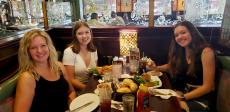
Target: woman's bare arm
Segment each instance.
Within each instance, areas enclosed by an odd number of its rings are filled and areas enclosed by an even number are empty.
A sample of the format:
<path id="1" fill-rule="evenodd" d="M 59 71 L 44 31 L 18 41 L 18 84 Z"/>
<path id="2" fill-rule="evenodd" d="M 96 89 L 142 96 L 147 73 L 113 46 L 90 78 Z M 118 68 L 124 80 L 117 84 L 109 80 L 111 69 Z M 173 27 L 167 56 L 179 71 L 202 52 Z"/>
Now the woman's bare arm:
<path id="1" fill-rule="evenodd" d="M 169 65 L 167 64 L 162 65 L 158 66 L 156 64 L 153 60 L 149 60 L 148 62 L 147 60 L 147 68 L 149 68 L 151 70 L 159 71 L 164 72 L 168 72 L 169 70 Z"/>
<path id="2" fill-rule="evenodd" d="M 156 70 L 158 71 L 165 72 L 169 72 L 169 65 L 167 64 L 163 64 L 165 65 L 156 66 Z"/>
<path id="3" fill-rule="evenodd" d="M 69 65 L 65 65 L 65 68 L 69 77 L 70 81 L 74 87 L 74 88 L 81 89 L 81 90 L 85 88 L 86 86 L 86 85 L 82 83 L 78 80 L 74 78 L 74 72 L 75 74 L 74 67 L 74 66 Z"/>
<path id="4" fill-rule="evenodd" d="M 31 107 L 34 95 L 36 83 L 34 77 L 30 74 L 27 72 L 23 72 L 25 73 L 20 74 L 17 85 L 16 89 L 16 93 L 14 107 L 14 112 L 29 112 Z"/>
<path id="5" fill-rule="evenodd" d="M 68 82 L 69 86 L 69 105 L 71 101 L 75 98 L 76 98 L 77 95 L 72 84 L 68 75 L 67 76 L 67 72 L 63 64 L 61 62 L 60 65 L 62 71 L 65 78 Z"/>

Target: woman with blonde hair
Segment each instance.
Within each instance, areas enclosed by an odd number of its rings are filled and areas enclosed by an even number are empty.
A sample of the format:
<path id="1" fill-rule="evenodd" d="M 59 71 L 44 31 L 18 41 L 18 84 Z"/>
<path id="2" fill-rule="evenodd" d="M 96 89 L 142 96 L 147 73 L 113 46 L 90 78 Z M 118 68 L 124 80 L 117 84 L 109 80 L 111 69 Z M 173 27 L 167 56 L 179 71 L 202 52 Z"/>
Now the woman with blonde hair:
<path id="1" fill-rule="evenodd" d="M 64 112 L 68 109 L 70 101 L 76 97 L 76 94 L 69 80 L 65 69 L 63 65 L 59 61 L 58 63 L 58 58 L 56 50 L 49 35 L 44 31 L 38 29 L 34 29 L 24 34 L 24 37 L 20 41 L 20 45 L 18 55 L 20 75 L 17 85 L 15 102 L 14 109 L 15 112 L 20 112 L 18 111 L 26 112 L 30 111 L 31 112 L 49 112 L 53 111 Z"/>

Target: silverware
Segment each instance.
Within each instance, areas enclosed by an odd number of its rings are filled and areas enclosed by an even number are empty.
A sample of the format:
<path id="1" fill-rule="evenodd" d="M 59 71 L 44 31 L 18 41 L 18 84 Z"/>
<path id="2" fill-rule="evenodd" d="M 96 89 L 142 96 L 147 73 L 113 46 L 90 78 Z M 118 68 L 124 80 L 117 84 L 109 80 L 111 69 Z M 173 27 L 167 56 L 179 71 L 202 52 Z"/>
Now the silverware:
<path id="1" fill-rule="evenodd" d="M 82 105 L 83 106 L 80 106 L 72 110 L 71 112 L 77 112 L 86 107 L 93 103 L 95 101 L 91 101 L 87 103 Z"/>

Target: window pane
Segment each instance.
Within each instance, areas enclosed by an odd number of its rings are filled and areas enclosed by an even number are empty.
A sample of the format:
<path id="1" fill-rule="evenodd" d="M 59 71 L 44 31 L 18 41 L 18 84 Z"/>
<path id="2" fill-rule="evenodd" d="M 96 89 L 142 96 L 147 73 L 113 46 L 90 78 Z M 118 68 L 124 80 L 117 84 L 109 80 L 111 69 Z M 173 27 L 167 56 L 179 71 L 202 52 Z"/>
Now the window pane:
<path id="1" fill-rule="evenodd" d="M 170 21 L 174 20 L 172 18 L 172 4 L 171 0 L 155 0 L 154 7 L 154 18 L 155 18 L 154 20 L 155 26 L 162 25 L 170 25 L 173 23 Z"/>
<path id="2" fill-rule="evenodd" d="M 48 20 L 49 26 L 56 25 L 61 25 L 70 24 L 72 22 L 71 19 L 71 7 L 70 2 L 69 2 L 66 0 L 48 0 L 47 3 L 47 10 Z"/>
<path id="3" fill-rule="evenodd" d="M 186 0 L 185 4 L 185 8 L 186 12 L 184 16 L 185 16 L 185 19 L 190 21 L 197 25 L 216 25 L 220 27 L 223 16 L 224 8 L 225 4 L 225 0 Z M 200 13 L 197 13 L 198 12 Z"/>
<path id="4" fill-rule="evenodd" d="M 23 30 L 38 26 L 43 26 L 43 21 L 42 4 L 42 0 L 0 0 L 0 9 L 1 19 L 0 17 L 1 23 L 1 27 L 6 27 L 4 28 L 12 31 L 15 30 Z"/>
<path id="5" fill-rule="evenodd" d="M 154 20 L 155 26 L 173 25 L 180 21 L 185 20 L 183 19 L 188 20 L 192 22 L 197 25 L 215 25 L 220 26 L 222 19 L 225 2 L 227 0 L 154 0 Z M 120 25 L 122 24 L 116 24 L 119 22 L 113 22 L 114 20 L 115 19 L 111 17 L 111 11 L 115 11 L 117 15 L 121 17 L 125 23 L 126 26 L 134 25 L 141 26 L 148 26 L 149 18 L 149 0 L 83 0 L 84 2 L 84 18 L 87 22 L 88 21 L 92 18 L 90 17 L 92 13 L 97 13 L 99 17 L 98 21 L 103 24 L 107 24 L 109 26 Z"/>

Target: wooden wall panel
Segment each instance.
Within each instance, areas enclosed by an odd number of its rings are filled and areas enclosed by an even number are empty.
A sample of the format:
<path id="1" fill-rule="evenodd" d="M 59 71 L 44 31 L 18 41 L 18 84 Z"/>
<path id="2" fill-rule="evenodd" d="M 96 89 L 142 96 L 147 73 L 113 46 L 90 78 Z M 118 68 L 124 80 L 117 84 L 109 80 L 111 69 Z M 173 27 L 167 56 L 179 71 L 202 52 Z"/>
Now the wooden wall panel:
<path id="1" fill-rule="evenodd" d="M 107 63 L 108 63 L 106 59 L 108 59 L 107 56 L 119 56 L 119 31 L 125 29 L 134 29 L 138 31 L 138 46 L 140 49 L 141 55 L 142 55 L 144 51 L 145 56 L 147 56 L 155 60 L 157 64 L 162 64 L 167 62 L 168 52 L 169 45 L 172 38 L 172 27 L 155 27 L 154 29 L 150 28 L 134 27 L 113 27 L 109 28 L 92 28 L 94 38 L 94 42 L 97 47 L 99 58 L 99 65 L 103 65 Z M 55 45 L 57 49 L 58 50 L 62 52 L 65 48 L 67 44 L 71 42 L 72 39 L 71 34 L 71 27 L 67 28 L 56 28 L 52 29 L 49 33 L 53 39 Z M 205 36 L 206 40 L 210 42 L 214 47 L 215 48 L 219 49 L 220 48 L 217 42 L 219 38 L 220 32 L 220 28 L 216 27 L 198 27 L 199 31 Z"/>

